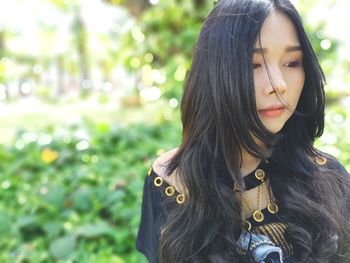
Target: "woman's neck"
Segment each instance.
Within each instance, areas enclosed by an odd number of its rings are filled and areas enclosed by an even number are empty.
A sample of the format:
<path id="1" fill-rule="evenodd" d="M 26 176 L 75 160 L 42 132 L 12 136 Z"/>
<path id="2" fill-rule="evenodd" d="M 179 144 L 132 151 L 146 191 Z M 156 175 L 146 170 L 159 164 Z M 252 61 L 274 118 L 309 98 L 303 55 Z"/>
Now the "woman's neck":
<path id="1" fill-rule="evenodd" d="M 244 176 L 248 175 L 250 173 L 256 169 L 261 161 L 261 159 L 259 159 L 251 155 L 246 152 L 243 152 L 242 155 L 242 163 L 240 169 L 241 174 Z"/>

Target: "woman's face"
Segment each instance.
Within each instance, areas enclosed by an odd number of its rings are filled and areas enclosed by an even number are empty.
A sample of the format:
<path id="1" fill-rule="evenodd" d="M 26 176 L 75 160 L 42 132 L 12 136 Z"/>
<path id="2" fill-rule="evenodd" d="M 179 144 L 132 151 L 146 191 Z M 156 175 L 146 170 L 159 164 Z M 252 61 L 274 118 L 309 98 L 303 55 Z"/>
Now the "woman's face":
<path id="1" fill-rule="evenodd" d="M 303 55 L 297 34 L 293 24 L 287 16 L 277 11 L 270 14 L 265 20 L 260 33 L 260 38 L 255 43 L 253 56 L 255 93 L 256 97 L 256 104 L 259 118 L 268 130 L 274 133 L 279 132 L 293 113 L 296 107 L 304 84 L 305 76 L 303 65 Z"/>

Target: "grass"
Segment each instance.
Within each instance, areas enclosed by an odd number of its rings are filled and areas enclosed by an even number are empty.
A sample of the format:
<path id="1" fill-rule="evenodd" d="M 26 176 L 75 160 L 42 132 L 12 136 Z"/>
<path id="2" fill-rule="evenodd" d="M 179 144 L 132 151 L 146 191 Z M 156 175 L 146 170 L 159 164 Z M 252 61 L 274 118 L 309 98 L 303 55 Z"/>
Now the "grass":
<path id="1" fill-rule="evenodd" d="M 169 107 L 164 107 L 164 102 L 162 101 L 140 105 L 123 106 L 119 98 L 112 97 L 102 98 L 98 96 L 91 96 L 90 98 L 83 100 L 76 99 L 67 101 L 60 101 L 53 103 L 46 102 L 38 99 L 31 98 L 25 99 L 10 103 L 2 103 L 0 114 L 0 144 L 6 144 L 12 141 L 15 137 L 18 130 L 24 130 L 28 132 L 39 132 L 50 127 L 58 127 L 62 128 L 69 127 L 73 125 L 81 123 L 84 118 L 94 123 L 114 123 L 123 126 L 130 124 L 143 122 L 151 124 L 157 122 L 160 118 L 164 118 L 173 112 Z"/>

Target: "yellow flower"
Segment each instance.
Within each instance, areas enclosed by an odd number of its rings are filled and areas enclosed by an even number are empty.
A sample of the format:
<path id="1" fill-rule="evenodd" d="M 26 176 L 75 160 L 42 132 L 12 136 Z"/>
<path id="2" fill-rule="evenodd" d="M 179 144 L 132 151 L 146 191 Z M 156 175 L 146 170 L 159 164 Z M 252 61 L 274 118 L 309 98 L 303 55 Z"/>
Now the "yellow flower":
<path id="1" fill-rule="evenodd" d="M 48 164 L 51 163 L 56 160 L 59 156 L 58 152 L 50 149 L 49 148 L 45 148 L 42 152 L 41 154 L 41 158 L 43 162 Z"/>

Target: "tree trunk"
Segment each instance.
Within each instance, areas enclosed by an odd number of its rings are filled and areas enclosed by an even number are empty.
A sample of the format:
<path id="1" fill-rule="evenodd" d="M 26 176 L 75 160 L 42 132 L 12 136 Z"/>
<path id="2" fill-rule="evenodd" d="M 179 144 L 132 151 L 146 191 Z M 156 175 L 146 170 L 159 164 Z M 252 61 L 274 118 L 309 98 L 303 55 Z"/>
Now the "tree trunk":
<path id="1" fill-rule="evenodd" d="M 60 97 L 65 94 L 64 76 L 64 72 L 63 65 L 64 63 L 63 56 L 58 56 L 56 62 L 57 81 L 56 92 L 55 96 Z"/>
<path id="2" fill-rule="evenodd" d="M 81 77 L 81 81 L 90 80 L 90 73 L 89 60 L 88 47 L 87 49 L 88 36 L 86 28 L 83 20 L 78 12 L 76 15 L 76 18 L 74 22 L 74 29 L 73 29 L 76 40 L 76 46 L 79 58 Z"/>
<path id="3" fill-rule="evenodd" d="M 149 0 L 125 0 L 121 1 L 120 5 L 124 6 L 130 13 L 132 15 L 137 18 L 139 18 L 145 10 L 152 6 L 151 5 Z M 194 7 L 199 9 L 203 7 L 207 1 L 203 0 L 192 0 L 194 4 Z M 114 0 L 102 0 L 108 3 L 113 4 Z M 187 1 L 191 1 L 189 0 L 177 0 L 177 2 Z M 212 0 L 214 4 L 214 2 L 216 0 Z"/>
<path id="4" fill-rule="evenodd" d="M 0 29 L 0 56 L 2 57 L 4 55 L 5 51 L 5 31 L 2 29 Z"/>
<path id="5" fill-rule="evenodd" d="M 120 5 L 124 6 L 129 12 L 131 15 L 137 18 L 139 18 L 145 10 L 149 8 L 151 5 L 149 1 L 150 0 L 124 0 L 123 2 L 122 0 Z M 113 0 L 103 0 L 108 3 L 113 4 Z"/>

